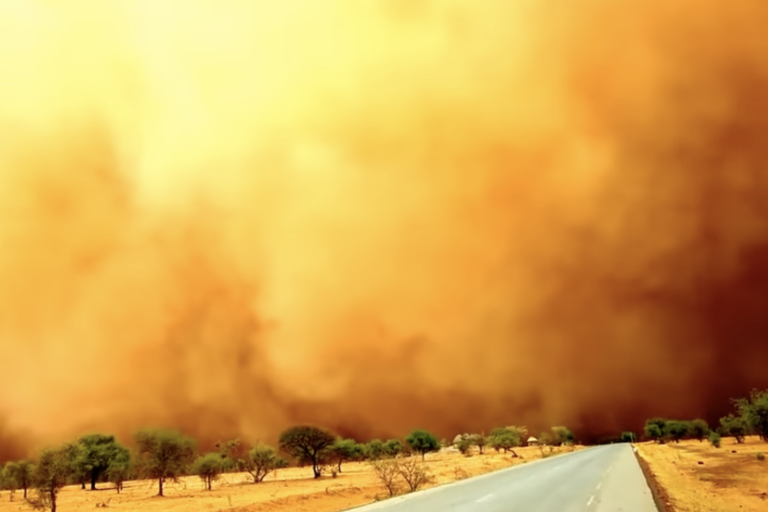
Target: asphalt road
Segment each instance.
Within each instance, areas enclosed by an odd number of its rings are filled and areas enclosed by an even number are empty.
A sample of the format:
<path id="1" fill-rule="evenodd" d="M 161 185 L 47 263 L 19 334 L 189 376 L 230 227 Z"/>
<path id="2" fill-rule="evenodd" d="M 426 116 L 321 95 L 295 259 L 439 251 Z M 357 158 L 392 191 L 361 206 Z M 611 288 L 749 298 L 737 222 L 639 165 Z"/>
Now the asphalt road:
<path id="1" fill-rule="evenodd" d="M 454 483 L 398 497 L 355 509 L 355 512 L 600 512 L 657 512 L 651 493 L 630 445 L 625 443 L 590 448 L 567 454 L 558 455 Z"/>

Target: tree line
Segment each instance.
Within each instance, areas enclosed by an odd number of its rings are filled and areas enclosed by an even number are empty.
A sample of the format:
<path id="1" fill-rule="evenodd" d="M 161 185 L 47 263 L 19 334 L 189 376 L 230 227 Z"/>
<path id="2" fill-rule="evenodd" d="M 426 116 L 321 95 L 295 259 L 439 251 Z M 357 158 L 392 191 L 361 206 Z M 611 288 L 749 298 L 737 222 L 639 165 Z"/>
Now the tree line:
<path id="1" fill-rule="evenodd" d="M 42 449 L 34 462 L 28 460 L 12 461 L 0 467 L 0 490 L 9 491 L 11 502 L 17 492 L 23 493 L 23 498 L 36 509 L 56 511 L 59 492 L 66 485 L 80 485 L 82 489 L 96 490 L 99 483 L 111 483 L 118 494 L 126 481 L 137 479 L 151 479 L 156 481 L 159 496 L 163 496 L 167 482 L 177 482 L 181 476 L 197 475 L 209 491 L 223 473 L 246 472 L 254 483 L 262 482 L 268 475 L 289 465 L 288 456 L 300 467 L 310 467 L 315 479 L 329 472 L 334 476 L 342 471 L 343 463 L 354 461 L 373 462 L 419 456 L 423 460 L 427 454 L 452 445 L 465 454 L 474 446 L 482 453 L 486 447 L 516 456 L 514 449 L 526 443 L 528 433 L 525 427 L 503 427 L 492 430 L 490 434 L 464 434 L 456 437 L 453 443 L 441 441 L 431 432 L 421 429 L 414 430 L 403 439 L 373 440 L 363 443 L 335 436 L 330 431 L 316 426 L 303 425 L 287 429 L 280 436 L 277 448 L 260 442 L 248 447 L 238 439 L 215 443 L 215 451 L 200 454 L 195 440 L 175 430 L 150 429 L 137 431 L 133 438 L 133 449 L 123 446 L 114 435 L 90 434 L 57 447 Z M 544 444 L 558 445 L 574 442 L 573 434 L 566 427 L 555 427 L 539 436 Z M 397 471 L 411 484 L 422 481 L 413 475 L 420 474 L 418 468 L 400 464 Z"/>
<path id="2" fill-rule="evenodd" d="M 757 435 L 763 440 L 768 441 L 768 390 L 764 391 L 754 390 L 749 397 L 735 399 L 731 400 L 735 410 L 726 416 L 720 418 L 718 427 L 711 428 L 704 419 L 684 420 L 657 417 L 648 419 L 645 423 L 643 431 L 645 438 L 659 443 L 678 442 L 684 439 L 695 439 L 703 442 L 706 438 L 714 447 L 720 447 L 722 437 L 733 437 L 737 443 L 743 443 L 747 435 Z M 636 441 L 634 433 L 625 431 L 622 435 L 622 441 Z"/>

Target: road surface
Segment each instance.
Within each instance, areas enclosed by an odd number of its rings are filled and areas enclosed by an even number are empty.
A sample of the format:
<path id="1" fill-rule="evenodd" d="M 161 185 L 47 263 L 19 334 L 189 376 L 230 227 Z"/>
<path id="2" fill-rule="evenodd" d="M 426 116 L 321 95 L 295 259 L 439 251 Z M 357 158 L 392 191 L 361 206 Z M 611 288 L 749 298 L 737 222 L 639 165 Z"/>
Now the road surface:
<path id="1" fill-rule="evenodd" d="M 615 444 L 590 448 L 531 462 L 462 481 L 390 499 L 355 509 L 354 512 L 645 512 L 657 512 L 652 496 L 630 444 Z"/>

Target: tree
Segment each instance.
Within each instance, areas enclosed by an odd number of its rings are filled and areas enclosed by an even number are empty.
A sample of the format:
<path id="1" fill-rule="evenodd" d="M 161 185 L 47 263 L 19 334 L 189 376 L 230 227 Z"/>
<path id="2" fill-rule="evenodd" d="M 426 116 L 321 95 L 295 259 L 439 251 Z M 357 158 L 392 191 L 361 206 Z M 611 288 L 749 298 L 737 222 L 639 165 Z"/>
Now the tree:
<path id="1" fill-rule="evenodd" d="M 381 440 L 377 439 L 373 439 L 364 445 L 364 453 L 365 457 L 369 460 L 377 460 L 383 457 L 385 451 L 384 444 Z"/>
<path id="2" fill-rule="evenodd" d="M 390 457 L 395 457 L 402 453 L 403 446 L 399 439 L 388 439 L 383 445 L 384 455 Z"/>
<path id="3" fill-rule="evenodd" d="M 330 456 L 337 464 L 338 473 L 342 473 L 342 463 L 353 459 L 358 456 L 359 445 L 352 439 L 346 439 L 338 438 L 329 449 Z"/>
<path id="4" fill-rule="evenodd" d="M 635 432 L 631 432 L 627 431 L 622 433 L 620 438 L 622 442 L 634 442 L 636 441 L 636 437 L 634 433 Z"/>
<path id="5" fill-rule="evenodd" d="M 82 437 L 77 441 L 81 448 L 77 464 L 79 470 L 85 474 L 90 482 L 90 486 L 91 490 L 96 490 L 96 484 L 98 480 L 109 467 L 112 461 L 121 458 L 125 459 L 129 457 L 127 448 L 118 443 L 113 435 L 91 434 Z"/>
<path id="6" fill-rule="evenodd" d="M 278 455 L 277 450 L 270 446 L 262 444 L 258 444 L 250 450 L 242 461 L 242 467 L 250 474 L 253 479 L 254 483 L 262 482 L 266 477 L 271 472 L 288 466 L 288 461 Z"/>
<path id="7" fill-rule="evenodd" d="M 333 435 L 326 431 L 317 427 L 309 426 L 297 426 L 289 429 L 282 433 L 279 440 L 280 448 L 294 457 L 312 464 L 314 478 L 319 478 L 322 472 L 321 465 L 322 459 L 327 453 L 328 448 L 334 443 L 335 439 Z"/>
<path id="8" fill-rule="evenodd" d="M 667 420 L 662 418 L 654 418 L 646 420 L 644 428 L 644 432 L 645 436 L 659 443 L 662 443 L 664 438 L 666 427 Z"/>
<path id="9" fill-rule="evenodd" d="M 396 478 L 400 475 L 399 461 L 396 459 L 386 459 L 384 460 L 372 460 L 370 463 L 375 475 L 388 491 L 390 496 L 394 496 L 398 491 L 399 486 Z"/>
<path id="10" fill-rule="evenodd" d="M 122 452 L 112 459 L 105 473 L 108 481 L 114 484 L 118 495 L 123 488 L 123 482 L 129 479 L 132 471 L 130 454 L 127 450 Z"/>
<path id="11" fill-rule="evenodd" d="M 710 430 L 706 421 L 702 419 L 696 419 L 688 422 L 688 434 L 695 439 L 699 440 L 701 443 L 708 435 Z"/>
<path id="12" fill-rule="evenodd" d="M 397 463 L 398 472 L 405 482 L 411 492 L 418 490 L 419 488 L 433 480 L 433 476 L 428 472 L 423 463 L 414 458 L 409 458 L 396 461 Z"/>
<path id="13" fill-rule="evenodd" d="M 734 401 L 738 411 L 745 421 L 748 427 L 764 441 L 768 441 L 768 390 L 763 391 L 753 390 L 749 398 L 743 398 Z"/>
<path id="14" fill-rule="evenodd" d="M 514 452 L 514 448 L 522 445 L 522 439 L 519 431 L 508 427 L 500 427 L 492 430 L 489 436 L 488 445 L 497 451 L 503 451 L 505 454 L 508 450 Z"/>
<path id="15" fill-rule="evenodd" d="M 456 447 L 461 453 L 465 455 L 469 455 L 472 445 L 473 447 L 473 440 L 469 437 L 463 437 L 456 443 Z"/>
<path id="16" fill-rule="evenodd" d="M 689 423 L 685 421 L 675 420 L 670 420 L 665 423 L 664 435 L 672 439 L 677 443 L 687 435 L 689 431 Z"/>
<path id="17" fill-rule="evenodd" d="M 144 472 L 147 477 L 158 481 L 159 496 L 163 496 L 164 485 L 167 480 L 176 481 L 186 470 L 194 455 L 194 441 L 178 432 L 170 430 L 143 430 L 134 435 L 138 452 L 141 458 L 141 465 Z"/>
<path id="18" fill-rule="evenodd" d="M 212 483 L 217 480 L 222 472 L 224 460 L 220 453 L 216 452 L 208 453 L 197 458 L 192 465 L 192 472 L 198 476 L 203 482 L 206 490 L 212 490 Z"/>
<path id="19" fill-rule="evenodd" d="M 721 444 L 721 438 L 720 434 L 715 431 L 710 431 L 709 436 L 709 440 L 713 447 L 718 448 L 720 448 Z"/>
<path id="20" fill-rule="evenodd" d="M 66 485 L 69 478 L 74 474 L 80 448 L 77 444 L 71 443 L 56 449 L 46 449 L 41 452 L 33 476 L 33 484 L 37 493 L 37 497 L 29 501 L 33 508 L 40 510 L 48 509 L 52 512 L 57 512 L 57 499 L 60 489 Z"/>
<path id="21" fill-rule="evenodd" d="M 10 462 L 6 465 L 5 472 L 6 477 L 9 481 L 8 483 L 14 485 L 14 489 L 19 489 L 23 490 L 23 496 L 26 500 L 28 490 L 33 484 L 33 478 L 35 471 L 35 466 L 30 462 L 26 460 L 22 460 L 17 462 Z"/>
<path id="22" fill-rule="evenodd" d="M 477 446 L 479 450 L 480 455 L 482 455 L 484 451 L 484 447 L 488 444 L 488 440 L 484 434 L 474 434 L 471 438 L 475 446 Z"/>
<path id="23" fill-rule="evenodd" d="M 567 428 L 563 426 L 555 426 L 551 429 L 554 435 L 553 442 L 560 445 L 567 444 L 572 444 L 574 441 L 574 436 L 572 432 Z"/>
<path id="24" fill-rule="evenodd" d="M 239 438 L 227 441 L 220 441 L 215 444 L 216 447 L 223 460 L 223 472 L 229 472 L 238 471 L 242 462 L 247 456 L 247 452 Z"/>
<path id="25" fill-rule="evenodd" d="M 432 452 L 439 451 L 440 447 L 440 443 L 436 436 L 429 432 L 421 429 L 416 429 L 405 438 L 406 441 L 414 451 L 421 453 L 423 461 L 425 458 L 425 454 Z"/>
<path id="26" fill-rule="evenodd" d="M 747 432 L 747 423 L 743 417 L 734 415 L 730 413 L 727 417 L 720 418 L 721 430 L 722 435 L 727 436 L 733 436 L 739 444 L 743 443 Z"/>

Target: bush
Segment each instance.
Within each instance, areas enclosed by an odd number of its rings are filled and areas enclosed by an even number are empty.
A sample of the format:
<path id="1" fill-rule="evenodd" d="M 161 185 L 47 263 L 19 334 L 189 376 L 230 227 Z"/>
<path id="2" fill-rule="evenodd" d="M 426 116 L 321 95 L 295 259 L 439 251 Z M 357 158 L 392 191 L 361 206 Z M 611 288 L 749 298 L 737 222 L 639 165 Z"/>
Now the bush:
<path id="1" fill-rule="evenodd" d="M 398 462 L 398 472 L 405 482 L 411 492 L 417 490 L 424 485 L 430 482 L 433 478 L 426 469 L 423 463 L 421 463 L 415 458 L 410 458 L 406 459 L 400 459 Z"/>
<path id="2" fill-rule="evenodd" d="M 708 425 L 706 421 L 702 419 L 696 419 L 689 422 L 688 427 L 688 434 L 693 438 L 703 442 L 704 438 L 708 436 L 710 430 Z"/>
<path id="3" fill-rule="evenodd" d="M 384 460 L 374 460 L 370 462 L 372 468 L 377 478 L 385 487 L 391 497 L 398 493 L 399 486 L 397 479 L 399 475 L 398 459 L 386 459 Z"/>
<path id="4" fill-rule="evenodd" d="M 765 454 L 762 452 L 757 452 L 756 457 L 758 461 L 764 461 L 765 459 Z"/>
<path id="5" fill-rule="evenodd" d="M 391 457 L 395 457 L 402 453 L 403 446 L 401 442 L 397 439 L 390 439 L 383 443 L 383 452 L 385 456 Z"/>
<path id="6" fill-rule="evenodd" d="M 711 431 L 709 435 L 709 441 L 713 447 L 718 448 L 722 447 L 721 446 L 721 438 L 720 434 L 714 431 Z"/>
<path id="7" fill-rule="evenodd" d="M 456 444 L 456 448 L 464 455 L 469 455 L 471 448 L 473 444 L 470 438 L 463 438 Z"/>

